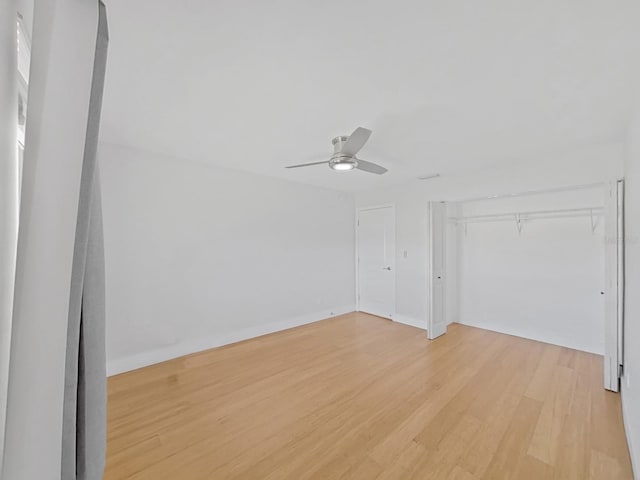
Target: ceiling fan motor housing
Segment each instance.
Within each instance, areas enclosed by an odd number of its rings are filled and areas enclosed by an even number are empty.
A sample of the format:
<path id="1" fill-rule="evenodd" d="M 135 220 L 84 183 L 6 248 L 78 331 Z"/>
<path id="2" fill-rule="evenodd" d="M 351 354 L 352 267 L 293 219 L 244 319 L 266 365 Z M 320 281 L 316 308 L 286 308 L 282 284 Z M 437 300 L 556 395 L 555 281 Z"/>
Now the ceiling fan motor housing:
<path id="1" fill-rule="evenodd" d="M 340 136 L 333 138 L 332 143 L 334 147 L 334 152 L 337 153 L 342 150 L 341 149 L 343 144 L 347 141 L 349 137 L 347 136 Z"/>
<path id="2" fill-rule="evenodd" d="M 342 153 L 342 147 L 349 137 L 347 136 L 338 136 L 333 139 L 332 143 L 334 147 L 334 153 L 331 157 L 329 163 L 329 167 L 335 170 L 351 170 L 357 166 L 357 160 L 354 156 Z"/>

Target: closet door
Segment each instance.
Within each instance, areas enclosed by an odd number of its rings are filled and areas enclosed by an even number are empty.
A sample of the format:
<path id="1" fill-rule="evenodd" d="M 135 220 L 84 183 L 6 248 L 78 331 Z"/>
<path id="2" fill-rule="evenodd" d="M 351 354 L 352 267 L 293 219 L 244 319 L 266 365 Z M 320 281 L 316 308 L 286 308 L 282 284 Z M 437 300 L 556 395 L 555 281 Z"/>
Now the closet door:
<path id="1" fill-rule="evenodd" d="M 395 315 L 395 258 L 396 252 L 395 241 L 396 237 L 395 224 L 395 209 L 392 205 L 383 207 L 367 208 L 358 210 L 357 229 L 357 244 L 358 310 L 364 312 L 390 319 Z"/>
<path id="2" fill-rule="evenodd" d="M 443 202 L 429 202 L 430 251 L 430 287 L 429 316 L 427 329 L 428 339 L 434 339 L 446 333 L 447 328 L 446 305 L 447 301 L 446 292 L 446 280 L 445 276 L 446 266 L 446 242 L 447 220 L 447 205 Z"/>
<path id="3" fill-rule="evenodd" d="M 605 207 L 605 273 L 606 285 L 604 293 L 605 297 L 605 341 L 604 364 L 604 388 L 615 392 L 619 391 L 619 380 L 623 358 L 623 340 L 624 268 L 624 186 L 623 181 L 613 181 L 606 190 Z"/>

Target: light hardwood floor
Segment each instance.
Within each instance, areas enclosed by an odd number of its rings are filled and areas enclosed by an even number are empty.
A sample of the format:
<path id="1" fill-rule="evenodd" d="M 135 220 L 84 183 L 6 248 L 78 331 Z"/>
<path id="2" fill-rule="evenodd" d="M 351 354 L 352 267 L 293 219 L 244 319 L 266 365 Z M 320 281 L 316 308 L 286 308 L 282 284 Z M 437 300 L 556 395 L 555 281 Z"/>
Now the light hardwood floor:
<path id="1" fill-rule="evenodd" d="M 110 378 L 107 467 L 105 480 L 144 479 L 194 480 L 199 479 L 449 479 L 632 479 L 629 456 L 623 430 L 619 396 L 602 389 L 602 358 L 591 354 L 455 324 L 444 337 L 428 342 L 423 331 L 368 315 L 355 313 L 189 356 Z"/>

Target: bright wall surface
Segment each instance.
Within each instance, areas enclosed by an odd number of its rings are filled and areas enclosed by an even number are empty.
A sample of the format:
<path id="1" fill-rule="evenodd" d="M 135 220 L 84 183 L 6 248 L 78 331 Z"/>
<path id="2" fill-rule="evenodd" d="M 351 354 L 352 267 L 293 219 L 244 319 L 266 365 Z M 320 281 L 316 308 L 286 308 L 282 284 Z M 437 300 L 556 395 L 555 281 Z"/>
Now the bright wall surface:
<path id="1" fill-rule="evenodd" d="M 354 200 L 350 194 L 244 173 L 221 169 L 198 163 L 108 144 L 100 144 L 99 151 L 102 177 L 107 291 L 107 341 L 108 369 L 112 374 L 181 355 L 313 321 L 354 310 Z"/>
<path id="2" fill-rule="evenodd" d="M 623 164 L 626 150 L 624 143 L 608 143 L 586 148 L 532 158 L 526 166 L 518 165 L 511 168 L 489 169 L 462 175 L 444 175 L 440 178 L 426 181 L 415 180 L 414 183 L 403 188 L 364 192 L 356 195 L 356 204 L 360 207 L 392 203 L 396 205 L 397 219 L 397 247 L 396 278 L 397 286 L 396 319 L 416 325 L 427 325 L 427 293 L 429 286 L 427 274 L 428 247 L 427 201 L 432 200 L 452 201 L 494 195 L 506 194 L 600 182 L 623 176 Z"/>
<path id="3" fill-rule="evenodd" d="M 640 475 L 640 339 L 640 102 L 638 102 L 635 119 L 630 130 L 628 155 L 625 167 L 625 290 L 624 341 L 624 372 L 622 380 L 622 399 L 625 424 L 631 457 L 633 463 L 635 475 Z"/>
<path id="4" fill-rule="evenodd" d="M 604 273 L 605 269 L 604 218 L 599 216 L 574 218 L 542 218 L 523 222 L 519 233 L 515 220 L 470 223 L 458 226 L 458 280 L 459 322 L 469 325 L 599 354 L 604 352 Z M 591 189 L 471 202 L 461 205 L 460 212 L 463 216 L 470 216 L 582 208 L 602 207 L 604 202 L 604 188 Z"/>

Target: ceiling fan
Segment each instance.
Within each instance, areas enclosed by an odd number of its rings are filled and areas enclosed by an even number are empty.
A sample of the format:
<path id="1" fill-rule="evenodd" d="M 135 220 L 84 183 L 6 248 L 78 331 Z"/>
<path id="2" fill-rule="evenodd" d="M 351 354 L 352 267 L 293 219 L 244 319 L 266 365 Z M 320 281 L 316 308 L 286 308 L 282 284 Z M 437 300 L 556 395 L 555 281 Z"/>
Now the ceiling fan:
<path id="1" fill-rule="evenodd" d="M 368 140 L 372 132 L 365 128 L 359 127 L 349 136 L 339 136 L 333 139 L 334 152 L 329 160 L 288 166 L 284 168 L 297 168 L 323 164 L 328 164 L 331 169 L 338 171 L 346 171 L 356 169 L 375 174 L 383 174 L 387 172 L 387 169 L 376 164 L 356 158 L 356 155 L 362 148 Z"/>

